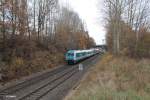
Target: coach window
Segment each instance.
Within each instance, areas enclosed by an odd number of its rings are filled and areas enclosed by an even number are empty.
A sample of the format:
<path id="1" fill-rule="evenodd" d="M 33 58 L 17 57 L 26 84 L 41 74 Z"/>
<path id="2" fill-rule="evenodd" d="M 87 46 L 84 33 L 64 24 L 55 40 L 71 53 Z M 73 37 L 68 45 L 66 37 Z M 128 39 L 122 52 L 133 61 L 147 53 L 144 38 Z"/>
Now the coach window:
<path id="1" fill-rule="evenodd" d="M 80 53 L 77 53 L 77 57 L 80 57 Z"/>

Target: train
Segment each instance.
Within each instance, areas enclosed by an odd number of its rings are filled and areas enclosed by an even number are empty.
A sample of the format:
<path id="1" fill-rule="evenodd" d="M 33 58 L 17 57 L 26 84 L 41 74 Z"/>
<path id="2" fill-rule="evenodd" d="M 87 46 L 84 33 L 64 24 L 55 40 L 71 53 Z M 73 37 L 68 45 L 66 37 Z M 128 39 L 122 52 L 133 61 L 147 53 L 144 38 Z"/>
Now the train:
<path id="1" fill-rule="evenodd" d="M 99 49 L 88 49 L 86 50 L 69 50 L 65 55 L 65 59 L 66 61 L 69 65 L 78 63 L 79 62 L 85 59 L 95 55 L 101 52 L 100 51 Z"/>

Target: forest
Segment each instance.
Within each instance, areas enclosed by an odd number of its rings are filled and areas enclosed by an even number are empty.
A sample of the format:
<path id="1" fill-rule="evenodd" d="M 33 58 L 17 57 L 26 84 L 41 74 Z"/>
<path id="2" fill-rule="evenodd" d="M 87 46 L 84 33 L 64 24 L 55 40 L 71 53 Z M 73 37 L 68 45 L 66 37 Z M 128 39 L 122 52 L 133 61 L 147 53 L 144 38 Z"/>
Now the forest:
<path id="1" fill-rule="evenodd" d="M 105 5 L 104 9 L 106 25 L 105 25 L 107 32 L 107 45 L 109 49 L 110 52 L 116 55 L 123 55 L 132 57 L 137 58 L 145 58 L 150 57 L 150 5 L 149 7 L 150 3 L 149 0 L 104 0 L 104 5 Z"/>
<path id="2" fill-rule="evenodd" d="M 51 68 L 64 63 L 64 55 L 67 50 L 74 49 L 86 49 L 91 47 L 95 45 L 94 39 L 90 37 L 87 30 L 85 26 L 86 26 L 83 20 L 79 16 L 79 15 L 70 8 L 61 6 L 58 0 L 0 0 L 0 71 L 1 77 L 0 81 L 4 81 L 3 82 L 14 79 L 29 75 L 46 69 Z"/>

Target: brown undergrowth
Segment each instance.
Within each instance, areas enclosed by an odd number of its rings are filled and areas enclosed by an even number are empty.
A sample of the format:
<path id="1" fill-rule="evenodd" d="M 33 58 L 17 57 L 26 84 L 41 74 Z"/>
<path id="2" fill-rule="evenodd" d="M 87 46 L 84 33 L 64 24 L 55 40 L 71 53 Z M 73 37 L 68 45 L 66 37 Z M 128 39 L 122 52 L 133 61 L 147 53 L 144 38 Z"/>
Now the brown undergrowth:
<path id="1" fill-rule="evenodd" d="M 150 100 L 150 59 L 145 59 L 137 60 L 126 57 L 114 57 L 114 56 L 110 54 L 106 54 L 102 59 L 102 60 L 97 63 L 95 67 L 93 67 L 89 74 L 81 83 L 81 84 L 75 91 L 71 97 L 67 98 L 67 100 Z"/>
<path id="2" fill-rule="evenodd" d="M 28 76 L 34 73 L 41 72 L 41 71 L 49 69 L 55 67 L 64 63 L 64 53 L 62 52 L 52 44 L 48 44 L 51 46 L 47 47 L 42 44 L 34 42 L 36 41 L 18 40 L 13 44 L 13 48 L 12 46 L 8 46 L 5 50 L 0 52 L 0 75 L 1 73 L 0 83 L 2 83 L 4 84 L 15 79 L 19 79 L 25 76 Z M 8 42 L 7 45 L 10 45 L 8 44 L 12 42 Z"/>

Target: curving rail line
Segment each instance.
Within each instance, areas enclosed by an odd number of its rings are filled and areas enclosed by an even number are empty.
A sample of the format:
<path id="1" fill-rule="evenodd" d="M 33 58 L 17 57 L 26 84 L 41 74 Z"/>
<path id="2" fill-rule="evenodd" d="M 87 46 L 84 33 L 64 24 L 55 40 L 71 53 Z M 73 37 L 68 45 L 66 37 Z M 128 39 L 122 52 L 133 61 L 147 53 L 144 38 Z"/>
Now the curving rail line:
<path id="1" fill-rule="evenodd" d="M 14 100 L 42 100 L 43 97 L 48 95 L 48 93 L 50 93 L 55 89 L 68 80 L 74 76 L 79 72 L 78 65 L 71 66 L 65 65 L 61 67 L 51 71 L 37 76 L 29 79 L 25 81 L 19 83 L 11 86 L 4 89 L 0 90 L 0 94 L 3 94 L 12 96 L 16 96 L 16 99 Z M 90 57 L 92 58 L 85 60 L 87 61 L 83 61 L 84 66 L 89 66 L 91 62 L 91 60 L 93 60 L 96 58 L 94 57 Z"/>

